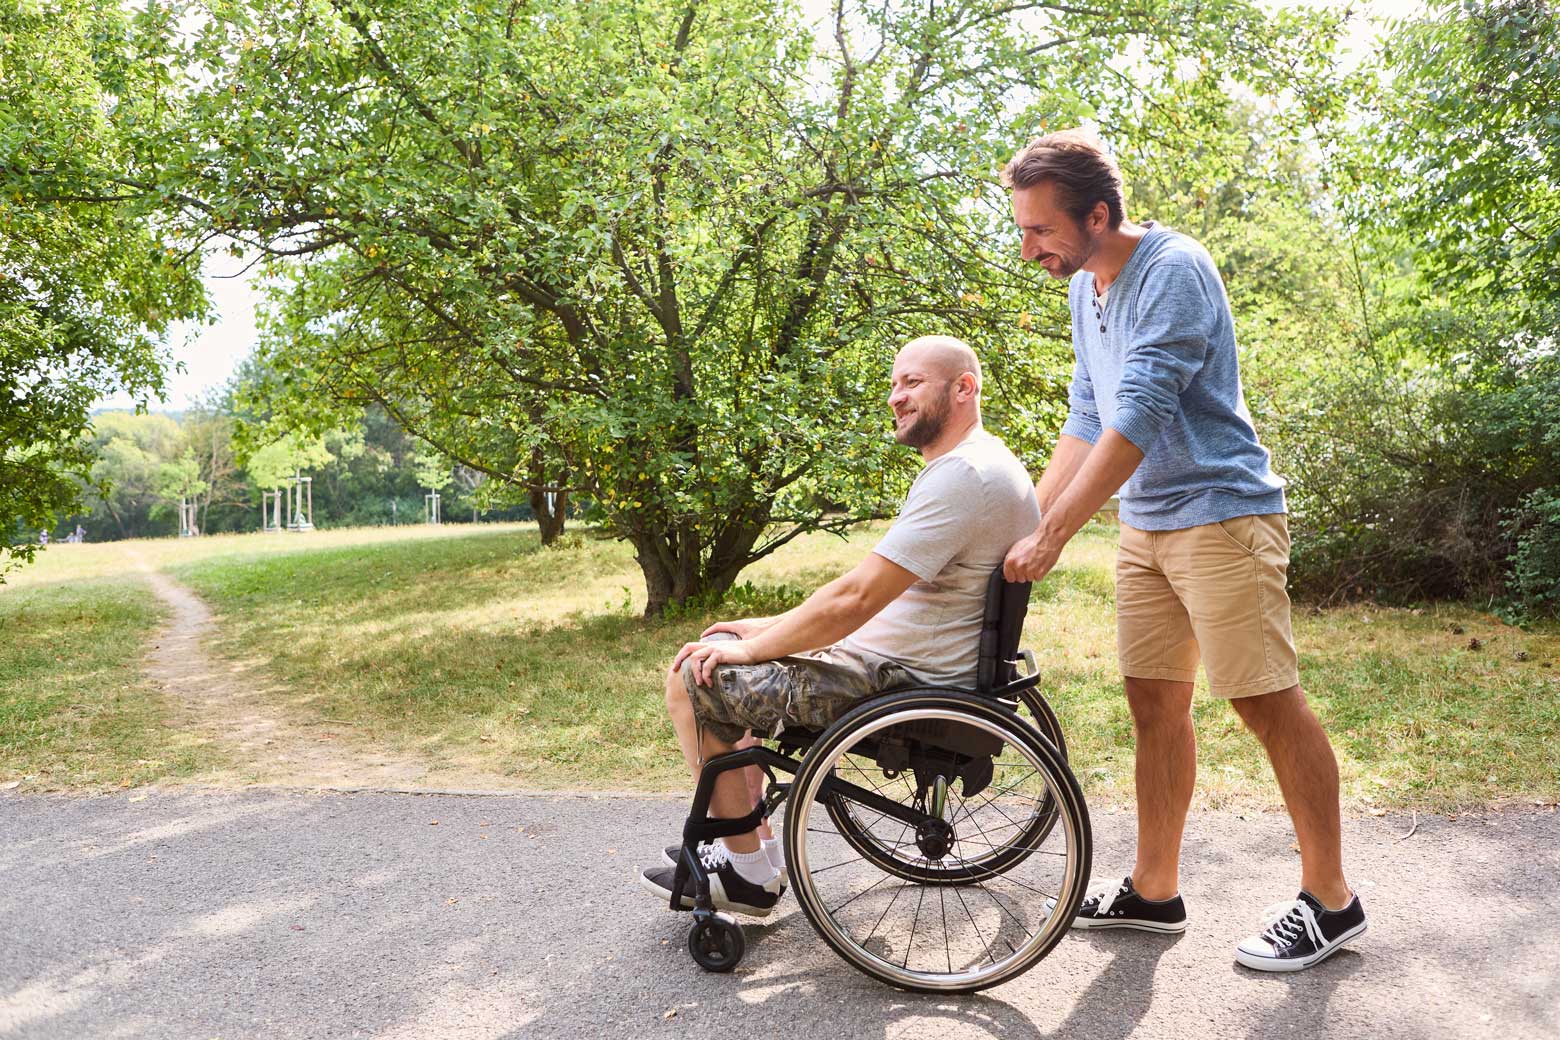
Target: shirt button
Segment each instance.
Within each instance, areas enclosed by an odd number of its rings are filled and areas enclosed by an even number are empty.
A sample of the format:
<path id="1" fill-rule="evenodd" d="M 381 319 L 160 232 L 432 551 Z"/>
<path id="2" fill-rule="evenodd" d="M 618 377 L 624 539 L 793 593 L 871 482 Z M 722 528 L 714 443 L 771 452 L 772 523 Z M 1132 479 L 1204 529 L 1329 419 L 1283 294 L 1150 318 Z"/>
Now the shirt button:
<path id="1" fill-rule="evenodd" d="M 1102 324 L 1099 326 L 1099 330 L 1102 334 L 1107 331 L 1106 326 Z"/>

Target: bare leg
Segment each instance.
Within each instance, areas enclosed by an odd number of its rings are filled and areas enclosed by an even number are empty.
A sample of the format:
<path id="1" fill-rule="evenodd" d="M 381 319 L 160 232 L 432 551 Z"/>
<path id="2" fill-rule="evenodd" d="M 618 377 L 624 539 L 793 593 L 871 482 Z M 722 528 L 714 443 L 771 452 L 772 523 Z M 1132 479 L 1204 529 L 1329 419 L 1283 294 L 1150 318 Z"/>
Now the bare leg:
<path id="1" fill-rule="evenodd" d="M 1299 685 L 1278 692 L 1231 700 L 1233 708 L 1266 748 L 1297 835 L 1302 861 L 1301 887 L 1319 899 L 1327 909 L 1341 909 L 1353 898 L 1342 871 L 1338 771 L 1335 756 L 1325 732 L 1309 706 Z"/>
<path id="2" fill-rule="evenodd" d="M 1195 736 L 1190 711 L 1194 684 L 1187 682 L 1126 677 L 1125 686 L 1134 721 L 1138 843 L 1136 863 L 1132 874 L 1134 886 L 1145 899 L 1169 899 L 1179 891 L 1179 858 L 1184 827 L 1195 784 L 1196 766 Z"/>
<path id="3" fill-rule="evenodd" d="M 700 761 L 735 749 L 733 745 L 721 741 L 706 730 L 700 733 L 680 672 L 670 672 L 666 684 L 666 704 L 692 777 L 697 782 L 701 770 Z M 746 816 L 753 808 L 744 771 L 731 770 L 721 774 L 717 779 L 709 810 L 710 817 L 728 819 Z M 755 830 L 722 840 L 732 852 L 749 853 L 760 850 L 759 836 Z"/>
<path id="4" fill-rule="evenodd" d="M 743 772 L 749 795 L 749 807 L 754 806 L 760 803 L 765 797 L 767 781 L 767 775 L 758 766 L 749 766 Z M 750 732 L 735 745 L 739 749 L 762 746 L 762 742 Z M 764 840 L 772 840 L 774 834 L 767 817 L 758 826 L 759 837 Z"/>

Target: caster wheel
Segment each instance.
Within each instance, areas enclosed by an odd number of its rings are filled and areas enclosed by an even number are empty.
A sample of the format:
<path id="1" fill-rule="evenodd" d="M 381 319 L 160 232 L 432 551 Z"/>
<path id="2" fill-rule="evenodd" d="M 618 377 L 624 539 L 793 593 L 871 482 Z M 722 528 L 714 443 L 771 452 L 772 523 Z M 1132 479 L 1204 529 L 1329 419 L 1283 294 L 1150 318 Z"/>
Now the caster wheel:
<path id="1" fill-rule="evenodd" d="M 719 973 L 731 971 L 742 958 L 745 948 L 745 941 L 740 926 L 732 919 L 722 914 L 712 914 L 696 921 L 689 933 L 688 944 L 691 955 L 697 964 L 706 971 Z"/>

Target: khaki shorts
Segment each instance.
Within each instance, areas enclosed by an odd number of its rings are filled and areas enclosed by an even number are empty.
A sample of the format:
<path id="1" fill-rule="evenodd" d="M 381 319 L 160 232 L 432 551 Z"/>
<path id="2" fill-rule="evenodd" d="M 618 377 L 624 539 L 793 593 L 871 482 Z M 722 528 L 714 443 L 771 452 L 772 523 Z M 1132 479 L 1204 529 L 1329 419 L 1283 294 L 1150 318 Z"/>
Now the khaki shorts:
<path id="1" fill-rule="evenodd" d="M 1290 548 L 1286 515 L 1280 514 L 1240 517 L 1181 530 L 1143 531 L 1122 524 L 1116 576 L 1119 663 L 1123 676 L 1193 682 L 1201 655 L 1212 696 L 1231 699 L 1280 691 L 1298 684 L 1297 657 L 1293 642 L 1286 582 Z"/>
<path id="2" fill-rule="evenodd" d="M 897 688 L 918 685 L 908 671 L 894 661 L 866 652 L 835 646 L 752 665 L 719 665 L 714 669 L 713 684 L 705 685 L 695 680 L 692 662 L 685 662 L 680 672 L 700 726 L 725 743 L 736 743 L 749 729 L 759 736 L 775 737 L 787 725 L 821 731 L 865 697 Z"/>

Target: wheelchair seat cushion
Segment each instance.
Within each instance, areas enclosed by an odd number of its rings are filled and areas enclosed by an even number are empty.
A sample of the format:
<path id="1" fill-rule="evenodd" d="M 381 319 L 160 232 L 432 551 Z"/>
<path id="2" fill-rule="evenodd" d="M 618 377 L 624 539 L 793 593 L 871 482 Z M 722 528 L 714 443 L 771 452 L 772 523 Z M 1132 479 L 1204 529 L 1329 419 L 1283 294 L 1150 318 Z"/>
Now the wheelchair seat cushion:
<path id="1" fill-rule="evenodd" d="M 698 682 L 691 662 L 685 662 L 680 673 L 699 725 L 726 743 L 736 743 L 748 729 L 758 736 L 772 738 L 788 726 L 821 731 L 865 697 L 920 685 L 902 665 L 870 652 L 836 645 L 755 665 L 717 665 L 710 685 Z"/>

